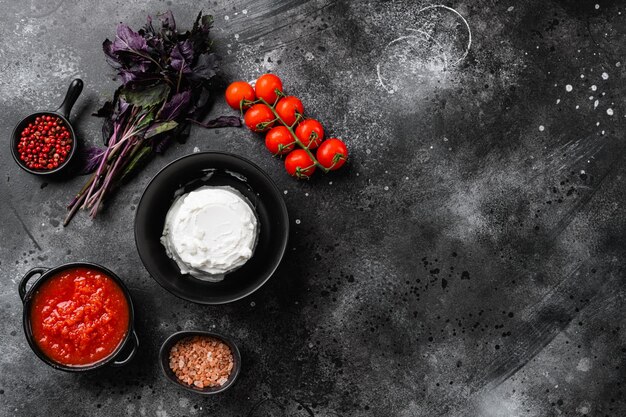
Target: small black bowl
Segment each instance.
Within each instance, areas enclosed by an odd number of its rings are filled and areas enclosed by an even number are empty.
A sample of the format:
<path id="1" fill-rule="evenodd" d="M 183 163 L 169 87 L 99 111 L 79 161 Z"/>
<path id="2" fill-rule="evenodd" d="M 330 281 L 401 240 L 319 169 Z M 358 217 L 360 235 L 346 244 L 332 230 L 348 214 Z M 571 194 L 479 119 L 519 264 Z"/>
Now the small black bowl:
<path id="1" fill-rule="evenodd" d="M 134 309 L 130 293 L 121 279 L 111 271 L 99 265 L 85 262 L 63 264 L 52 269 L 39 267 L 34 268 L 27 272 L 21 280 L 18 286 L 19 295 L 23 303 L 23 327 L 28 344 L 36 355 L 45 363 L 55 369 L 70 372 L 82 372 L 91 371 L 107 365 L 117 367 L 125 365 L 132 360 L 139 346 L 139 341 L 134 328 Z M 74 267 L 84 267 L 101 271 L 115 281 L 124 294 L 129 308 L 129 322 L 125 338 L 113 352 L 108 356 L 93 364 L 82 366 L 70 366 L 58 363 L 47 357 L 41 350 L 35 341 L 32 331 L 30 318 L 31 302 L 38 288 L 46 281 L 60 272 Z M 26 286 L 29 280 L 35 275 L 39 275 L 38 279 L 27 290 Z M 124 352 L 128 352 L 124 358 L 120 359 Z"/>
<path id="2" fill-rule="evenodd" d="M 224 391 L 233 385 L 241 369 L 241 356 L 238 348 L 232 339 L 219 334 L 205 331 L 180 331 L 169 336 L 162 345 L 159 353 L 161 369 L 168 380 L 181 387 L 187 390 L 198 394 L 207 395 L 217 394 Z M 199 388 L 195 386 L 191 386 L 181 382 L 176 376 L 169 366 L 169 353 L 174 344 L 180 340 L 191 336 L 209 336 L 220 340 L 230 347 L 233 357 L 233 368 L 226 382 L 221 387 L 215 387 Z"/>
<path id="3" fill-rule="evenodd" d="M 71 109 L 82 91 L 84 82 L 80 79 L 74 79 L 71 83 L 69 87 L 64 100 L 60 107 L 55 111 L 47 111 L 34 113 L 22 119 L 16 126 L 13 131 L 10 143 L 13 157 L 18 165 L 24 170 L 32 174 L 45 176 L 57 173 L 69 165 L 70 161 L 74 156 L 78 145 L 75 132 L 69 120 Z M 60 118 L 69 130 L 72 138 L 72 144 L 69 152 L 64 162 L 56 168 L 43 170 L 34 170 L 29 168 L 20 160 L 17 148 L 20 138 L 21 132 L 32 122 L 39 116 L 48 116 Z"/>
<path id="4" fill-rule="evenodd" d="M 151 276 L 164 288 L 180 298 L 200 304 L 222 304 L 238 300 L 254 292 L 266 282 L 278 267 L 286 248 L 289 232 L 288 214 L 282 195 L 269 177 L 258 167 L 248 160 L 232 154 L 216 152 L 204 152 L 185 156 L 167 165 L 150 182 L 145 190 L 137 208 L 135 222 L 135 240 L 140 257 Z M 182 273 L 176 263 L 169 258 L 164 247 L 160 242 L 166 215 L 176 196 L 206 185 L 211 186 L 230 186 L 243 194 L 255 209 L 259 223 L 259 236 L 253 255 L 243 266 L 226 274 L 221 282 L 203 281 Z"/>

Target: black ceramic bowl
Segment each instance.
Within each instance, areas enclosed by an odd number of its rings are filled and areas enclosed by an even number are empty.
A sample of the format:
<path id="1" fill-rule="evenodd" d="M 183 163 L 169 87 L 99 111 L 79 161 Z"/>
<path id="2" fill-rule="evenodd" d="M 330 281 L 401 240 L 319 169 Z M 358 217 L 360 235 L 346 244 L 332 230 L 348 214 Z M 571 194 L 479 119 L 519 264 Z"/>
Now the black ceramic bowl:
<path id="1" fill-rule="evenodd" d="M 200 304 L 222 304 L 240 299 L 254 292 L 267 281 L 279 265 L 287 245 L 289 224 L 287 209 L 281 194 L 273 182 L 261 169 L 246 159 L 232 154 L 216 152 L 192 154 L 178 159 L 161 170 L 151 181 L 144 192 L 137 209 L 135 221 L 135 240 L 140 257 L 151 276 L 163 287 L 178 297 Z M 166 215 L 176 196 L 206 185 L 211 186 L 230 186 L 242 193 L 254 207 L 259 223 L 259 236 L 253 255 L 243 266 L 229 273 L 219 282 L 203 281 L 182 273 L 176 263 L 170 259 L 160 241 Z"/>
<path id="2" fill-rule="evenodd" d="M 173 334 L 167 338 L 161 347 L 159 353 L 161 369 L 168 380 L 181 387 L 189 391 L 200 394 L 207 395 L 216 394 L 224 391 L 233 385 L 241 369 L 241 356 L 239 350 L 233 340 L 225 336 L 210 332 L 204 331 L 182 331 Z M 174 344 L 180 340 L 191 336 L 209 336 L 220 340 L 230 347 L 233 357 L 233 368 L 226 382 L 221 387 L 215 387 L 199 388 L 195 386 L 191 386 L 179 381 L 169 365 L 169 353 Z"/>
<path id="3" fill-rule="evenodd" d="M 90 371 L 107 365 L 114 366 L 122 366 L 131 361 L 137 350 L 139 342 L 133 327 L 134 319 L 134 310 L 132 300 L 128 289 L 119 277 L 111 271 L 97 264 L 82 262 L 64 264 L 51 269 L 39 267 L 34 268 L 27 272 L 20 281 L 18 288 L 19 294 L 23 304 L 23 325 L 26 338 L 32 350 L 43 362 L 56 369 L 69 372 L 81 372 Z M 84 267 L 99 270 L 113 279 L 123 291 L 129 307 L 129 322 L 125 338 L 109 356 L 93 364 L 82 366 L 69 366 L 53 361 L 44 354 L 38 346 L 33 337 L 30 318 L 31 303 L 34 295 L 39 287 L 50 278 L 54 276 L 59 272 L 76 267 Z M 26 286 L 29 280 L 36 275 L 40 276 L 27 290 Z"/>
<path id="4" fill-rule="evenodd" d="M 74 156 L 78 145 L 75 132 L 69 120 L 71 109 L 82 91 L 83 87 L 83 81 L 79 79 L 74 79 L 69 87 L 64 100 L 60 107 L 55 111 L 45 111 L 32 114 L 22 119 L 14 128 L 10 142 L 12 155 L 17 164 L 23 169 L 31 174 L 45 176 L 57 173 L 67 167 Z M 35 170 L 27 167 L 19 157 L 17 148 L 20 138 L 21 132 L 32 122 L 39 116 L 46 116 L 57 117 L 61 119 L 70 132 L 72 140 L 72 144 L 69 152 L 64 162 L 56 168 L 43 170 Z"/>

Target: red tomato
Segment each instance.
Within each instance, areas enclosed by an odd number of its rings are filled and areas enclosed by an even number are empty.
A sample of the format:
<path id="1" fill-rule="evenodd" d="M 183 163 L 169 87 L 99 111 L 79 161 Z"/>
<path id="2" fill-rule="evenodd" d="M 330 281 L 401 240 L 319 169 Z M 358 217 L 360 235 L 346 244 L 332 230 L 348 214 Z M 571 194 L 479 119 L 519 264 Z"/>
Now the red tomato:
<path id="1" fill-rule="evenodd" d="M 243 107 L 242 100 L 249 101 L 254 101 L 256 98 L 254 90 L 252 86 L 248 83 L 244 81 L 235 81 L 228 86 L 225 93 L 225 97 L 227 102 L 230 107 L 236 110 L 245 109 L 249 107 L 249 105 Z"/>
<path id="2" fill-rule="evenodd" d="M 306 119 L 300 123 L 297 127 L 295 132 L 298 139 L 302 142 L 304 146 L 308 147 L 309 149 L 313 149 L 317 148 L 324 138 L 324 130 L 320 122 L 314 119 Z"/>
<path id="3" fill-rule="evenodd" d="M 286 170 L 290 175 L 295 176 L 300 179 L 309 178 L 314 172 L 316 168 L 313 160 L 305 150 L 301 149 L 296 149 L 287 155 L 285 162 L 285 166 Z"/>
<path id="4" fill-rule="evenodd" d="M 295 123 L 298 118 L 297 116 L 298 114 L 302 115 L 304 111 L 304 108 L 302 103 L 297 97 L 293 96 L 287 96 L 279 100 L 275 108 L 276 111 L 283 121 L 286 126 L 291 126 Z"/>
<path id="5" fill-rule="evenodd" d="M 292 135 L 288 129 L 284 126 L 278 126 L 273 128 L 266 134 L 265 143 L 266 147 L 272 154 L 276 155 L 280 155 L 288 153 L 294 148 L 295 141 Z"/>
<path id="6" fill-rule="evenodd" d="M 275 117 L 270 107 L 264 104 L 255 104 L 247 110 L 244 116 L 244 121 L 247 127 L 251 130 L 257 132 L 262 132 L 267 130 L 273 125 Z"/>
<path id="7" fill-rule="evenodd" d="M 276 92 L 277 90 L 282 92 L 282 83 L 281 79 L 277 76 L 273 74 L 265 74 L 260 77 L 256 80 L 255 88 L 256 96 L 264 100 L 271 105 L 274 104 L 278 96 Z"/>
<path id="8" fill-rule="evenodd" d="M 344 142 L 336 138 L 331 138 L 321 143 L 317 151 L 316 156 L 319 163 L 326 168 L 332 170 L 336 170 L 343 166 L 348 156 L 348 151 Z"/>

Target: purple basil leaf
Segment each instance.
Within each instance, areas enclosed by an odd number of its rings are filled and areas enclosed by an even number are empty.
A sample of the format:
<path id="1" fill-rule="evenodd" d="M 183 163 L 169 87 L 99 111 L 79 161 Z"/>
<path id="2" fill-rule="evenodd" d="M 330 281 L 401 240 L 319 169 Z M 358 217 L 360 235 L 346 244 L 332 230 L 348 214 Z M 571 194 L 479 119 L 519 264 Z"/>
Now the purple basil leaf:
<path id="1" fill-rule="evenodd" d="M 206 107 L 211 96 L 209 89 L 202 87 L 199 94 L 196 92 L 192 101 L 192 105 L 188 107 L 187 117 L 197 120 L 203 118 L 204 114 L 203 114 L 207 107 Z"/>
<path id="2" fill-rule="evenodd" d="M 150 125 L 150 127 L 143 132 L 143 136 L 146 140 L 151 137 L 156 136 L 174 129 L 179 125 L 176 121 L 171 120 L 169 121 L 157 122 Z"/>
<path id="3" fill-rule="evenodd" d="M 114 105 L 110 102 L 105 103 L 105 105 L 99 112 L 106 108 L 107 114 L 103 112 L 103 116 L 107 118 L 103 122 L 102 129 L 102 133 L 104 145 L 108 146 L 109 142 L 114 131 L 115 124 L 122 125 L 125 120 L 128 107 L 129 109 L 129 104 L 119 97 L 119 89 L 114 93 L 114 98 L 116 101 L 116 105 Z"/>
<path id="4" fill-rule="evenodd" d="M 153 147 L 154 151 L 162 155 L 168 147 L 173 143 L 176 138 L 180 143 L 184 143 L 188 137 L 190 133 L 190 124 L 180 124 L 174 129 L 170 131 L 164 133 L 153 138 Z"/>
<path id="5" fill-rule="evenodd" d="M 106 101 L 103 106 L 94 113 L 91 115 L 98 117 L 109 117 L 113 115 L 115 107 L 112 101 Z"/>
<path id="6" fill-rule="evenodd" d="M 209 37 L 209 32 L 213 22 L 213 19 L 211 15 L 204 15 L 200 12 L 197 17 L 192 30 L 189 35 L 189 38 L 192 42 L 195 55 L 199 55 L 210 50 L 211 44 Z"/>
<path id="7" fill-rule="evenodd" d="M 191 72 L 190 65 L 193 59 L 193 50 L 191 42 L 188 39 L 183 42 L 178 42 L 173 48 L 170 57 L 171 58 L 170 63 L 171 67 L 178 72 L 187 73 Z"/>
<path id="8" fill-rule="evenodd" d="M 108 145 L 108 143 L 114 130 L 114 123 L 110 118 L 106 118 L 103 122 L 102 129 L 103 144 Z"/>
<path id="9" fill-rule="evenodd" d="M 222 116 L 211 120 L 207 122 L 202 122 L 190 119 L 186 120 L 200 126 L 207 128 L 235 127 L 241 127 L 242 123 L 239 116 Z"/>
<path id="10" fill-rule="evenodd" d="M 170 145 L 174 142 L 175 133 L 168 133 L 160 135 L 153 140 L 153 150 L 159 154 L 163 154 Z"/>
<path id="11" fill-rule="evenodd" d="M 78 167 L 78 175 L 85 175 L 91 173 L 96 170 L 101 161 L 105 151 L 106 150 L 95 147 L 90 146 L 86 147 L 79 152 Z"/>
<path id="12" fill-rule="evenodd" d="M 129 107 L 129 103 L 124 100 L 123 98 L 119 98 L 117 101 L 117 109 L 116 114 L 117 112 L 118 117 L 123 114 L 127 111 Z M 118 94 L 119 90 L 115 93 Z"/>
<path id="13" fill-rule="evenodd" d="M 103 46 L 103 50 L 105 54 L 110 60 L 109 62 L 112 63 L 119 65 L 118 58 L 114 50 L 113 43 L 109 39 L 105 39 L 102 46 Z"/>
<path id="14" fill-rule="evenodd" d="M 163 40 L 159 37 L 155 36 L 147 39 L 148 51 L 153 54 L 157 56 L 163 56 L 168 54 L 165 52 Z"/>
<path id="15" fill-rule="evenodd" d="M 213 53 L 206 53 L 200 55 L 195 65 L 192 69 L 192 72 L 188 76 L 191 80 L 198 81 L 207 81 L 216 75 L 218 70 L 219 57 Z"/>
<path id="16" fill-rule="evenodd" d="M 197 31 L 200 30 L 200 24 L 202 17 L 202 11 L 200 11 L 197 16 L 192 28 L 192 33 Z"/>
<path id="17" fill-rule="evenodd" d="M 117 28 L 117 35 L 111 48 L 111 52 L 118 53 L 121 51 L 146 51 L 147 47 L 146 40 L 139 33 L 135 32 L 128 26 L 124 24 L 119 24 Z"/>
<path id="18" fill-rule="evenodd" d="M 205 33 L 208 33 L 213 23 L 213 16 L 211 15 L 203 15 L 201 19 L 201 31 Z"/>
<path id="19" fill-rule="evenodd" d="M 121 69 L 118 73 L 124 85 L 130 82 L 135 80 L 137 77 L 135 73 L 131 71 L 123 69 Z"/>
<path id="20" fill-rule="evenodd" d="M 145 62 L 134 62 L 131 66 L 118 69 L 118 74 L 122 80 L 124 84 L 126 84 L 132 81 L 140 80 L 142 78 L 146 75 L 146 71 L 149 69 L 149 65 Z"/>
<path id="21" fill-rule="evenodd" d="M 168 29 L 172 31 L 176 31 L 176 25 L 173 14 L 171 10 L 169 10 L 166 12 L 158 15 L 159 19 L 161 20 L 161 24 L 163 29 Z"/>
<path id="22" fill-rule="evenodd" d="M 156 34 L 156 32 L 153 25 L 153 21 L 151 16 L 149 15 L 148 14 L 146 24 L 143 29 L 145 33 L 151 36 L 155 36 Z"/>
<path id="23" fill-rule="evenodd" d="M 174 135 L 179 142 L 180 143 L 185 143 L 189 136 L 191 131 L 191 126 L 188 124 L 182 124 L 175 130 L 174 130 L 172 134 Z"/>
<path id="24" fill-rule="evenodd" d="M 179 116 L 188 107 L 191 97 L 191 91 L 185 91 L 180 93 L 173 95 L 170 100 L 166 102 L 162 108 L 159 113 L 158 118 L 162 120 L 172 120 Z"/>

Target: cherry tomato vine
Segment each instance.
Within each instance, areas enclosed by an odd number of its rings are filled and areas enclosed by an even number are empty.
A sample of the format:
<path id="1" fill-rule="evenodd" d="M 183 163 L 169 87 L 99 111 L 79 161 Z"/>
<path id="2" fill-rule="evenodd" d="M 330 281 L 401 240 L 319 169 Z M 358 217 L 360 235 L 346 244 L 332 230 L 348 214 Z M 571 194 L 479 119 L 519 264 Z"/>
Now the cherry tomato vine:
<path id="1" fill-rule="evenodd" d="M 266 148 L 275 156 L 285 155 L 285 168 L 289 174 L 299 179 L 309 179 L 318 168 L 325 173 L 342 168 L 348 157 L 348 151 L 344 142 L 337 138 L 324 139 L 324 129 L 320 122 L 315 119 L 305 117 L 303 104 L 297 97 L 286 95 L 283 91 L 282 80 L 274 74 L 263 74 L 256 82 L 254 88 L 246 81 L 236 81 L 230 84 L 226 90 L 226 101 L 231 108 L 240 111 L 248 128 L 257 133 L 267 132 L 265 140 Z"/>

